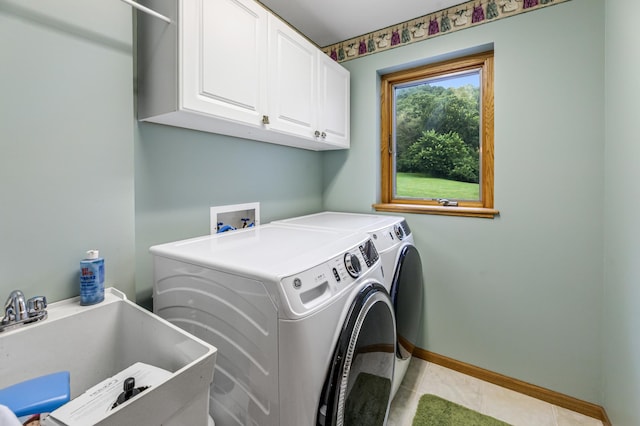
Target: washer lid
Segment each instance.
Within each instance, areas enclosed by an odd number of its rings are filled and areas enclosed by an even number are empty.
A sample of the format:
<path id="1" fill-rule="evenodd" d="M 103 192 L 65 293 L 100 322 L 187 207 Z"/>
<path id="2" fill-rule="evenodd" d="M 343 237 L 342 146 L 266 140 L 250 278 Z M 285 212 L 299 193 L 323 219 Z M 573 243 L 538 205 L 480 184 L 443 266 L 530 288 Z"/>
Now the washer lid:
<path id="1" fill-rule="evenodd" d="M 347 233 L 368 233 L 372 238 L 378 252 L 382 255 L 393 250 L 403 241 L 413 242 L 411 232 L 405 219 L 401 216 L 378 215 L 329 211 L 271 222 L 275 224 L 296 227 L 301 227 L 313 229 L 324 229 L 337 230 Z M 390 271 L 394 270 L 395 262 L 390 267 L 383 266 Z M 391 254 L 393 263 L 396 255 L 394 250 Z M 391 275 L 389 278 L 389 284 L 387 288 L 390 288 Z"/>
<path id="2" fill-rule="evenodd" d="M 368 240 L 368 235 L 347 233 L 336 230 L 296 228 L 269 224 L 240 230 L 211 235 L 154 246 L 149 249 L 152 254 L 224 271 L 276 281 L 280 278 L 314 267 Z"/>
<path id="3" fill-rule="evenodd" d="M 403 221 L 404 217 L 354 213 L 338 212 L 333 212 L 327 211 L 314 214 L 286 219 L 272 222 L 273 223 L 315 228 L 332 229 L 354 232 L 371 232 Z"/>

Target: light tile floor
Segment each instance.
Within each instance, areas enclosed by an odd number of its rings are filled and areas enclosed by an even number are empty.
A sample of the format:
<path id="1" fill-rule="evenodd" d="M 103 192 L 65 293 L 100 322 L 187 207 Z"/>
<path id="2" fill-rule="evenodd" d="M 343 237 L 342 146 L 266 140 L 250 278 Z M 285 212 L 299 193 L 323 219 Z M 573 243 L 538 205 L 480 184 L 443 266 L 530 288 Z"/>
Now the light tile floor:
<path id="1" fill-rule="evenodd" d="M 403 381 L 392 403 L 387 426 L 411 426 L 419 399 L 423 394 L 430 393 L 516 426 L 603 426 L 601 421 L 504 388 L 420 359 L 413 358 Z"/>

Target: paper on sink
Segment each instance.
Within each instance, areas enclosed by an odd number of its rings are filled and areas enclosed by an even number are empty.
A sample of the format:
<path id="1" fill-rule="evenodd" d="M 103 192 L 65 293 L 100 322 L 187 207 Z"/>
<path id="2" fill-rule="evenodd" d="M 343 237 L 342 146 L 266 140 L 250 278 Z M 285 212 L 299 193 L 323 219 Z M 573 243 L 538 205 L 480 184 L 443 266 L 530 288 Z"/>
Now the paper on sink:
<path id="1" fill-rule="evenodd" d="M 130 377 L 135 378 L 135 388 L 148 386 L 153 387 L 163 382 L 172 374 L 168 371 L 145 363 L 138 362 L 112 377 L 105 380 L 92 387 L 84 393 L 51 413 L 50 418 L 69 426 L 92 425 L 108 417 L 117 398 L 123 391 L 124 381 Z M 151 389 L 147 389 L 124 403 L 124 406 Z"/>

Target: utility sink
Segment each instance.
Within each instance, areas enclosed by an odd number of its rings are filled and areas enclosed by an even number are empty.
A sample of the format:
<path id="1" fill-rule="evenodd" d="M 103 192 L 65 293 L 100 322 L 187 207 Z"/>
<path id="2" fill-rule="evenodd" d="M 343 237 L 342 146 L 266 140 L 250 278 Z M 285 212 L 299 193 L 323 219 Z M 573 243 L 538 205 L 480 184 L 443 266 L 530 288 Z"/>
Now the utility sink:
<path id="1" fill-rule="evenodd" d="M 107 288 L 104 302 L 90 306 L 80 306 L 79 297 L 50 304 L 47 308 L 48 318 L 44 320 L 0 333 L 0 389 L 36 377 L 65 370 L 70 372 L 71 399 L 76 398 L 86 391 L 138 362 L 152 365 L 170 372 L 166 379 L 112 410 L 108 416 L 96 424 L 103 425 L 181 425 L 206 426 L 208 422 L 209 389 L 212 382 L 217 349 L 129 301 L 123 293 L 113 288 Z"/>

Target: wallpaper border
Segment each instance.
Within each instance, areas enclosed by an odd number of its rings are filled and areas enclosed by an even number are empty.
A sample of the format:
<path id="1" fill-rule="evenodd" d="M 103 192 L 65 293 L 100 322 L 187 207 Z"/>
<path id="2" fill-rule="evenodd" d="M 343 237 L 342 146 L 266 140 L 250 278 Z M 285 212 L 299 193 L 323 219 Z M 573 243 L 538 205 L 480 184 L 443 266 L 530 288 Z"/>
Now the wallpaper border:
<path id="1" fill-rule="evenodd" d="M 572 0 L 472 0 L 457 6 L 445 9 L 400 23 L 366 34 L 323 47 L 320 49 L 337 62 L 343 62 L 398 47 L 483 24 L 562 3 Z"/>

